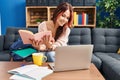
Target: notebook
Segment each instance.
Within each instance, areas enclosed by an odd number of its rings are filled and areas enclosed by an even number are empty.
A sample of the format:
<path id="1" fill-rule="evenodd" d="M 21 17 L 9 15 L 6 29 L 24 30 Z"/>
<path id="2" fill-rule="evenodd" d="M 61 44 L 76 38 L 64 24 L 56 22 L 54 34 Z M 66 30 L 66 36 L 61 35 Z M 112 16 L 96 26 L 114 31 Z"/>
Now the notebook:
<path id="1" fill-rule="evenodd" d="M 14 53 L 20 56 L 20 57 L 25 58 L 29 56 L 33 53 L 37 52 L 37 50 L 32 48 L 24 48 L 26 49 L 15 50 L 11 51 Z"/>
<path id="2" fill-rule="evenodd" d="M 55 62 L 53 63 L 49 63 L 49 65 L 53 70 L 54 71 L 63 71 L 72 70 L 85 69 L 89 69 L 90 67 L 92 55 L 93 47 L 93 45 L 71 45 L 67 46 L 57 47 L 55 50 L 55 54 L 56 52 L 55 57 Z"/>
<path id="3" fill-rule="evenodd" d="M 30 64 L 32 65 L 27 65 L 13 69 L 8 71 L 8 73 L 13 74 L 9 79 L 12 80 L 42 80 L 42 78 L 54 72 L 50 69 L 47 68 L 49 67 L 36 66 L 38 65 Z"/>

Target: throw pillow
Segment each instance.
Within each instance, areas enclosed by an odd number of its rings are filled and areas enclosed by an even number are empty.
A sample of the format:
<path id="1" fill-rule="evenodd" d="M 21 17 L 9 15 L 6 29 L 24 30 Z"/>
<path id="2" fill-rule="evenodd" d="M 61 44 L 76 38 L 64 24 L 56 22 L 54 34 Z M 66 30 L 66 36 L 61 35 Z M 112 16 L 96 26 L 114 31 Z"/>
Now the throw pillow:
<path id="1" fill-rule="evenodd" d="M 120 53 L 120 47 L 117 52 L 119 55 Z"/>

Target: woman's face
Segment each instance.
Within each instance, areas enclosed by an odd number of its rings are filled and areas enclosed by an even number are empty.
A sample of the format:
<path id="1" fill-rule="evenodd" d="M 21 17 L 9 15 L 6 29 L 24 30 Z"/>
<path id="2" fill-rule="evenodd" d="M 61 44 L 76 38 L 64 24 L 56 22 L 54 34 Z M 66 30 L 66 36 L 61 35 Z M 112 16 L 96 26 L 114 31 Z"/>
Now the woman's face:
<path id="1" fill-rule="evenodd" d="M 62 26 L 67 23 L 68 23 L 70 16 L 70 11 L 68 10 L 66 10 L 63 14 L 59 16 L 56 22 L 57 22 L 58 26 Z"/>

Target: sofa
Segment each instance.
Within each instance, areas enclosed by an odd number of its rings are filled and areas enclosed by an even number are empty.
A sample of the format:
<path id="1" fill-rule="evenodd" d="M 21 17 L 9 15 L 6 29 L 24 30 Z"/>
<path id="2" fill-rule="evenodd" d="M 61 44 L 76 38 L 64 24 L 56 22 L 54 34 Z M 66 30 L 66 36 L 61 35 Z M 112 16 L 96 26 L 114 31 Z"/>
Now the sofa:
<path id="1" fill-rule="evenodd" d="M 76 45 L 93 44 L 94 46 L 94 48 L 92 57 L 92 61 L 101 73 L 102 73 L 106 80 L 120 80 L 120 55 L 116 53 L 120 47 L 120 29 L 116 29 L 98 28 L 72 28 L 69 37 L 68 45 Z M 38 32 L 37 29 L 38 28 L 28 28 L 8 27 L 5 35 L 1 35 L 0 38 L 0 61 L 11 61 L 12 59 L 11 54 L 10 56 L 10 51 L 9 49 L 12 44 L 19 38 L 19 35 L 18 30 L 21 29 L 26 29 L 32 31 L 34 33 Z M 32 60 L 31 56 L 28 57 L 23 60 L 30 61 Z"/>

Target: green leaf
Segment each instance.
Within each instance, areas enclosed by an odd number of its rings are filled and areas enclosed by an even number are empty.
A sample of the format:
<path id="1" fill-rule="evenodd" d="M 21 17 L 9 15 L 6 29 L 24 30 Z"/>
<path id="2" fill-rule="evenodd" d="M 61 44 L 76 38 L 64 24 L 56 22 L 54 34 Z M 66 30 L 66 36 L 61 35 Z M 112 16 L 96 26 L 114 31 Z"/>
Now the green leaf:
<path id="1" fill-rule="evenodd" d="M 116 16 L 115 11 L 118 9 L 116 8 L 120 8 L 120 0 L 98 0 L 98 2 L 96 3 L 98 7 L 97 12 L 97 27 L 113 27 L 120 26 L 120 22 L 119 18 L 116 18 L 117 14 Z M 108 14 L 106 15 L 101 15 L 104 16 L 102 19 L 100 15 L 104 13 Z M 111 26 L 108 26 L 109 25 Z"/>

